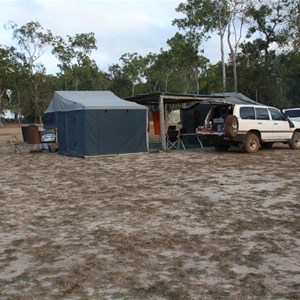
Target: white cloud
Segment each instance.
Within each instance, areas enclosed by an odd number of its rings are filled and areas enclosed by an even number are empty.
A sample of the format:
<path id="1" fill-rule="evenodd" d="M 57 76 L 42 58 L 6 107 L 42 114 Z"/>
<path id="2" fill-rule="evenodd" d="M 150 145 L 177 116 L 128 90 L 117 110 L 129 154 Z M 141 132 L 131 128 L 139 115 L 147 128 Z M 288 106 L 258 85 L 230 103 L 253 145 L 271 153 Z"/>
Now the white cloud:
<path id="1" fill-rule="evenodd" d="M 24 0 L 6 1 L 0 0 L 1 9 L 0 14 L 1 25 L 6 24 L 10 20 L 14 21 L 19 27 L 30 21 L 37 21 L 46 29 L 50 29 L 53 34 L 65 37 L 68 35 L 72 36 L 78 33 L 94 32 L 96 37 L 98 50 L 93 53 L 93 57 L 101 69 L 106 71 L 109 65 L 119 63 L 119 59 L 122 54 L 136 52 L 142 55 L 152 52 L 159 52 L 161 48 L 166 48 L 166 41 L 170 38 L 178 31 L 176 27 L 172 25 L 172 20 L 180 16 L 175 10 L 181 1 L 177 0 L 72 0 Z M 57 64 L 57 60 L 53 57 L 50 51 L 42 57 L 42 62 L 46 65 L 48 73 L 54 73 L 58 71 Z M 9 45 L 13 44 L 11 32 L 8 32 L 1 29 L 1 44 Z M 204 52 L 207 56 L 209 51 Z"/>

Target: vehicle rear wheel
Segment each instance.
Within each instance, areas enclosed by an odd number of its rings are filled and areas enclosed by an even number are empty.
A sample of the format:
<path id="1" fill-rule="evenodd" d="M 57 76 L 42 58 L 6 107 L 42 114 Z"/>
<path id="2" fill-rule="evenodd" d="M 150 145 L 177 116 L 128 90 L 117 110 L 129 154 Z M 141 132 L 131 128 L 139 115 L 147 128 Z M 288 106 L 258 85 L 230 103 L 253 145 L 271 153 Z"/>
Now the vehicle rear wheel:
<path id="1" fill-rule="evenodd" d="M 266 148 L 267 149 L 272 147 L 273 146 L 273 142 L 262 142 L 261 144 L 262 148 Z"/>
<path id="2" fill-rule="evenodd" d="M 291 140 L 289 144 L 290 148 L 295 150 L 300 149 L 300 132 L 294 132 L 294 133 Z"/>
<path id="3" fill-rule="evenodd" d="M 225 121 L 225 135 L 228 137 L 235 137 L 237 135 L 238 131 L 238 120 L 236 116 L 234 115 L 228 115 Z"/>
<path id="4" fill-rule="evenodd" d="M 244 146 L 243 148 L 245 152 L 249 153 L 253 153 L 258 151 L 260 147 L 260 144 L 258 136 L 254 133 L 248 133 L 246 137 Z"/>
<path id="5" fill-rule="evenodd" d="M 228 150 L 230 146 L 228 145 L 215 145 L 215 150 L 218 152 L 224 152 L 228 151 Z"/>

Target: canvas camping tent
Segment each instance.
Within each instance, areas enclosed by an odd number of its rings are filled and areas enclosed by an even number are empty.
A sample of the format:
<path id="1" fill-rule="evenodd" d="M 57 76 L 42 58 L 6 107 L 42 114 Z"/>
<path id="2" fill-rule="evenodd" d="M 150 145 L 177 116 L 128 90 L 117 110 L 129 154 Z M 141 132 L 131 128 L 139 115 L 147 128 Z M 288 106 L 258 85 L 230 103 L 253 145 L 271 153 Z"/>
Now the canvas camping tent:
<path id="1" fill-rule="evenodd" d="M 147 107 L 121 99 L 109 91 L 56 91 L 49 105 L 44 114 L 43 122 L 46 129 L 57 128 L 58 136 L 58 151 L 63 154 L 77 156 L 87 156 L 148 152 L 147 120 L 148 112 Z"/>

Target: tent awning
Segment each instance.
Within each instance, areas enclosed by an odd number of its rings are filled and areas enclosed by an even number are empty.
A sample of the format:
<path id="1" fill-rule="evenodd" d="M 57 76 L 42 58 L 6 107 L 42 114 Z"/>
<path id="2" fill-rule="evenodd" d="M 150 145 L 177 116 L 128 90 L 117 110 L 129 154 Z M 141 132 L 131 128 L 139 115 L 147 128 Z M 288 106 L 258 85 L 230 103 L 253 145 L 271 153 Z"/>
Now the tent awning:
<path id="1" fill-rule="evenodd" d="M 260 104 L 240 93 L 229 92 L 227 93 L 214 93 L 209 95 L 195 94 L 183 94 L 164 92 L 152 92 L 154 93 L 140 94 L 142 95 L 133 96 L 125 98 L 125 100 L 132 101 L 144 105 L 158 105 L 161 98 L 163 98 L 164 104 L 186 103 L 191 102 L 211 101 L 212 102 L 223 102 L 223 103 L 227 102 L 235 104 Z"/>

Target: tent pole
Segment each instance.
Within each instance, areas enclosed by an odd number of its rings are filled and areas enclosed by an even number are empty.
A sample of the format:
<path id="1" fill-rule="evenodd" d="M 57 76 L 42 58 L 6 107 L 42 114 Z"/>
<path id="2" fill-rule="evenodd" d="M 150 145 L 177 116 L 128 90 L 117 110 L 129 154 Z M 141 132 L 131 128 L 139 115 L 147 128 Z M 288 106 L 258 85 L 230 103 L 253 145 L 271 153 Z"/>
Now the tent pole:
<path id="1" fill-rule="evenodd" d="M 160 95 L 159 100 L 159 106 L 160 124 L 160 134 L 161 144 L 162 150 L 166 151 L 167 150 L 166 139 L 165 123 L 164 108 L 164 100 L 162 95 Z"/>

